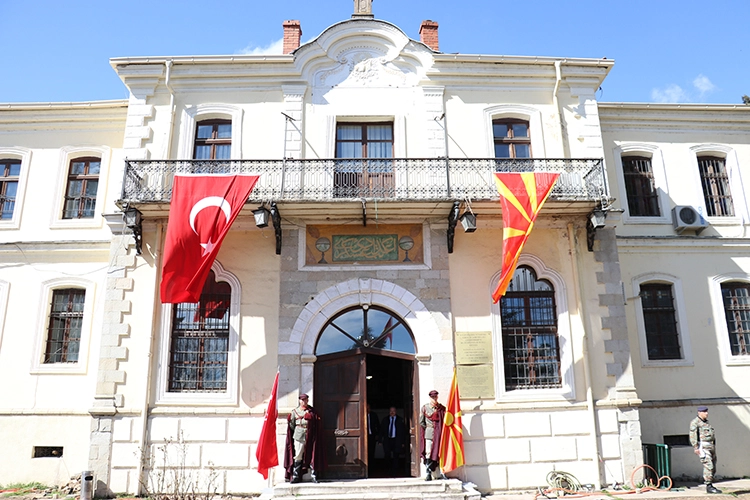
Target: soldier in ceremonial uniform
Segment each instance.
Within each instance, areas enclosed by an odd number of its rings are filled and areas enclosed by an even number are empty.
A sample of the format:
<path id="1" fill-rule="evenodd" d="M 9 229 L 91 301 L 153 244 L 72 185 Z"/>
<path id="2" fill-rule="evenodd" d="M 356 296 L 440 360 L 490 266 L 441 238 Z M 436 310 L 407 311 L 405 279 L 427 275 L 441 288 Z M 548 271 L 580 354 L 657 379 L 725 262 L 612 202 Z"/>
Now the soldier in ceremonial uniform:
<path id="1" fill-rule="evenodd" d="M 420 442 L 421 446 L 421 453 L 427 472 L 425 480 L 429 481 L 436 479 L 448 479 L 439 468 L 440 437 L 442 433 L 444 420 L 446 411 L 446 407 L 438 402 L 438 392 L 433 390 L 428 393 L 431 400 L 428 404 L 423 405 L 420 412 L 419 421 L 422 430 Z"/>
<path id="2" fill-rule="evenodd" d="M 292 410 L 288 418 L 288 425 L 284 464 L 286 471 L 285 477 L 293 483 L 301 482 L 303 474 L 309 469 L 312 481 L 318 483 L 317 474 L 325 465 L 322 453 L 323 448 L 322 441 L 319 437 L 322 431 L 321 419 L 313 407 L 308 404 L 308 394 L 299 394 L 299 406 Z"/>
<path id="3" fill-rule="evenodd" d="M 708 421 L 708 409 L 705 405 L 697 408 L 698 416 L 693 419 L 690 424 L 689 438 L 694 450 L 695 454 L 699 456 L 703 466 L 703 476 L 707 493 L 720 493 L 722 491 L 713 486 L 713 480 L 716 469 L 716 446 L 715 429 Z"/>

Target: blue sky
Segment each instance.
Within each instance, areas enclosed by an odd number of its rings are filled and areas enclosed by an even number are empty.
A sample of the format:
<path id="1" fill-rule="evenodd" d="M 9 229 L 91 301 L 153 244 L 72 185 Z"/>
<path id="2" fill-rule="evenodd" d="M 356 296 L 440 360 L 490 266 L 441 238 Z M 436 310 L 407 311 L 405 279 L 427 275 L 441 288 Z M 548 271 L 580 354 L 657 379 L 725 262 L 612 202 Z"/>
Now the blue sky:
<path id="1" fill-rule="evenodd" d="M 515 1 L 489 0 L 373 0 L 374 16 L 399 26 L 408 36 L 417 40 L 420 22 L 428 18 L 439 23 L 440 48 L 443 52 L 607 58 L 617 61 L 597 97 L 602 101 L 631 102 L 695 102 L 741 104 L 741 95 L 750 93 L 750 33 L 747 0 L 716 0 L 712 2 L 685 0 L 537 0 Z M 215 0 L 211 1 L 179 0 L 0 0 L 0 102 L 82 101 L 126 98 L 128 93 L 108 63 L 110 57 L 230 54 L 279 49 L 284 19 L 300 19 L 305 42 L 313 38 L 329 26 L 352 15 L 353 0 Z"/>

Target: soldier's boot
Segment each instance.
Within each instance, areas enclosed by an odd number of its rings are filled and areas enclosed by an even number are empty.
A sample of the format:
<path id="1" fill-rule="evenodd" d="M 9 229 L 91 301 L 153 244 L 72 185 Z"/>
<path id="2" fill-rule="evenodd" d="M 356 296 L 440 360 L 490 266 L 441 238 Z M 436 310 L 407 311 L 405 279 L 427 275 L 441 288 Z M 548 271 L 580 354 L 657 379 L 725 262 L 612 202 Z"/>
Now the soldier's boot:
<path id="1" fill-rule="evenodd" d="M 316 471 L 315 470 L 311 468 L 310 472 L 311 474 L 311 479 L 313 483 L 319 483 L 319 482 Z"/>
<path id="2" fill-rule="evenodd" d="M 720 494 L 723 492 L 717 488 L 711 483 L 707 483 L 706 486 L 706 491 L 707 493 L 716 494 Z"/>
<path id="3" fill-rule="evenodd" d="M 302 461 L 295 461 L 293 465 L 292 475 L 292 479 L 291 482 L 294 483 L 300 483 L 302 480 Z"/>
<path id="4" fill-rule="evenodd" d="M 426 470 L 426 475 L 425 480 L 427 481 L 431 481 L 433 480 L 432 473 L 434 461 L 433 461 L 429 459 L 425 459 L 424 464 L 425 462 Z"/>

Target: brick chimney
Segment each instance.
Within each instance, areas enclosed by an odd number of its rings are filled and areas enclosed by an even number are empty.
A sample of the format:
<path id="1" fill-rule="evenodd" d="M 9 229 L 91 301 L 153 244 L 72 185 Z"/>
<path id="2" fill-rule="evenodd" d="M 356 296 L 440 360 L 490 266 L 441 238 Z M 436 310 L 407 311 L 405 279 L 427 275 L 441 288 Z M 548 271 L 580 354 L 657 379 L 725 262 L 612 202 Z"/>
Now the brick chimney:
<path id="1" fill-rule="evenodd" d="M 289 54 L 300 47 L 302 33 L 300 21 L 296 20 L 288 20 L 283 22 L 283 54 Z"/>
<path id="2" fill-rule="evenodd" d="M 437 52 L 439 51 L 438 33 L 438 23 L 430 20 L 424 20 L 421 24 L 419 32 L 421 42 L 423 43 L 433 50 Z"/>

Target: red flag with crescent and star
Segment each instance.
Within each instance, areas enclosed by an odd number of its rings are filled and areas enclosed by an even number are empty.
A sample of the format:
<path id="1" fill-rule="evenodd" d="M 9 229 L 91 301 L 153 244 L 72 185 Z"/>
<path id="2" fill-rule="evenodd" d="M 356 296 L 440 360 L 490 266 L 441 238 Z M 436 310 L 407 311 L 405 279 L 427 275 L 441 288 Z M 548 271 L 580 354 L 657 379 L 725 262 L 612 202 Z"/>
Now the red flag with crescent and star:
<path id="1" fill-rule="evenodd" d="M 161 303 L 199 302 L 201 292 L 222 242 L 258 180 L 258 176 L 244 175 L 184 175 L 176 174 L 174 179 L 162 268 Z"/>
<path id="2" fill-rule="evenodd" d="M 439 450 L 440 462 L 440 467 L 443 472 L 448 472 L 465 464 L 462 425 L 462 415 L 460 407 L 460 398 L 458 389 L 456 369 L 454 366 L 454 372 L 450 390 L 447 401 L 443 427 L 440 439 L 440 446 Z"/>
<path id="3" fill-rule="evenodd" d="M 256 451 L 256 458 L 258 462 L 258 472 L 266 479 L 268 479 L 268 469 L 279 465 L 276 432 L 276 422 L 278 417 L 277 400 L 277 396 L 279 372 L 277 372 L 272 389 L 271 395 L 265 415 Z"/>
<path id="4" fill-rule="evenodd" d="M 553 187 L 559 175 L 558 173 L 539 173 L 526 172 L 522 173 L 495 173 L 495 179 L 501 200 L 503 227 L 503 257 L 501 275 L 498 285 L 492 297 L 495 304 L 505 293 L 515 271 L 522 250 L 532 230 L 537 216 Z"/>

